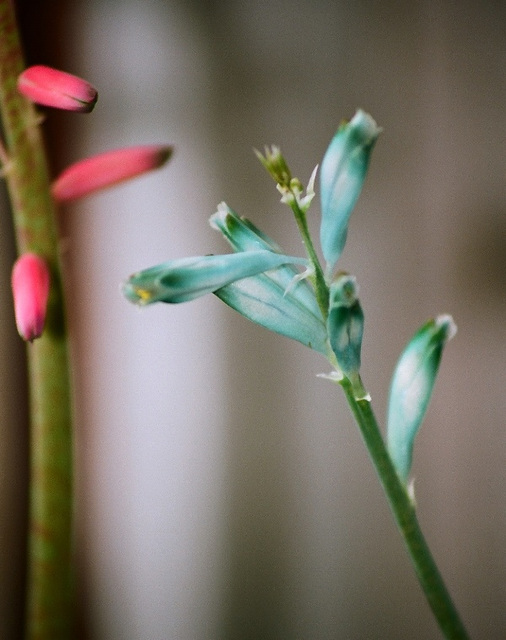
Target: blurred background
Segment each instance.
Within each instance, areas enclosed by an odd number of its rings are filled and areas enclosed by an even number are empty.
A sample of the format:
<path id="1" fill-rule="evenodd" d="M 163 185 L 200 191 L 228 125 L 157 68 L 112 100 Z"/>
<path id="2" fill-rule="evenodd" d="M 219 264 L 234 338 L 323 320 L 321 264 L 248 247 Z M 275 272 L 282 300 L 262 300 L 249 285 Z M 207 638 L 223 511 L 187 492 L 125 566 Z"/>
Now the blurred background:
<path id="1" fill-rule="evenodd" d="M 131 272 L 173 258 L 228 250 L 206 221 L 221 200 L 259 225 L 290 253 L 302 250 L 294 222 L 251 148 L 279 144 L 295 175 L 306 183 L 339 124 L 361 106 L 385 129 L 375 148 L 365 188 L 354 213 L 340 266 L 358 276 L 366 319 L 362 374 L 382 423 L 391 373 L 404 343 L 427 318 L 443 312 L 453 314 L 460 331 L 446 349 L 435 394 L 415 450 L 414 472 L 419 518 L 449 588 L 473 638 L 502 639 L 506 633 L 506 322 L 506 3 L 484 2 L 277 0 L 250 2 L 179 0 L 92 0 L 80 2 L 18 2 L 28 62 L 54 65 L 87 78 L 99 89 L 99 103 L 90 116 L 48 112 L 45 124 L 53 174 L 83 156 L 130 144 L 170 142 L 177 148 L 168 168 L 65 208 L 61 213 L 62 247 L 68 269 L 68 310 L 74 362 L 77 488 L 76 542 L 81 640 L 422 640 L 441 637 L 417 582 L 362 443 L 338 389 L 315 375 L 329 370 L 324 360 L 304 347 L 251 324 L 211 296 L 183 305 L 161 305 L 139 311 L 121 297 L 119 285 Z M 0 638 L 20 639 L 25 563 L 27 444 L 24 348 L 15 331 L 8 281 L 14 253 L 6 199 L 2 203 L 0 341 L 2 401 L 0 405 Z M 315 200 L 311 223 L 317 234 L 319 210 Z"/>

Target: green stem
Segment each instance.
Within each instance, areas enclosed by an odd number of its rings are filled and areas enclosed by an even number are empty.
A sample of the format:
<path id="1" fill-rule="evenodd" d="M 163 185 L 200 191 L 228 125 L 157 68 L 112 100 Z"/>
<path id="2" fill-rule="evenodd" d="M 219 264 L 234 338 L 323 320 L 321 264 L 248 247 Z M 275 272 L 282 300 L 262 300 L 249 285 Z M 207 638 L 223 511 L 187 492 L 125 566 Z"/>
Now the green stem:
<path id="1" fill-rule="evenodd" d="M 313 280 L 314 284 L 316 298 L 325 323 L 328 317 L 329 299 L 329 292 L 325 280 L 324 274 L 310 234 L 305 213 L 301 209 L 298 204 L 295 195 L 292 191 L 293 199 L 290 205 L 292 210 L 307 253 L 314 269 L 314 276 Z"/>
<path id="2" fill-rule="evenodd" d="M 406 545 L 419 581 L 434 615 L 445 637 L 449 640 L 468 640 L 468 635 L 453 603 L 418 523 L 414 505 L 396 472 L 385 445 L 369 401 L 365 400 L 356 400 L 350 383 L 345 379 L 340 382 L 380 479 L 398 527 Z"/>
<path id="3" fill-rule="evenodd" d="M 69 370 L 55 209 L 51 195 L 46 156 L 38 124 L 39 119 L 32 105 L 18 93 L 16 86 L 17 76 L 25 68 L 12 3 L 8 0 L 0 0 L 0 105 L 7 157 L 3 170 L 10 195 L 18 252 L 33 251 L 45 259 L 51 272 L 51 286 L 48 313 L 43 336 L 27 347 L 30 390 L 31 451 L 30 474 L 30 502 L 26 637 L 31 640 L 60 640 L 73 638 L 72 535 L 73 492 L 71 410 Z"/>

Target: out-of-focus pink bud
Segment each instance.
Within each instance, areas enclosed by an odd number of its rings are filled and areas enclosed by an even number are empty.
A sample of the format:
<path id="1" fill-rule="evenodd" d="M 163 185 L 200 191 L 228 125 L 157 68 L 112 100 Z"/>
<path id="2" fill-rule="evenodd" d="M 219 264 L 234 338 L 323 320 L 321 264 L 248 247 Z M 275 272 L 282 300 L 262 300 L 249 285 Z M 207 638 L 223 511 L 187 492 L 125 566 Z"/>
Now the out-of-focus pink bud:
<path id="1" fill-rule="evenodd" d="M 85 113 L 91 112 L 97 101 L 98 95 L 96 89 L 86 81 L 74 75 L 42 65 L 37 65 L 28 68 L 19 75 L 17 85 L 20 92 L 31 101 L 38 104 L 55 108 Z"/>
<path id="2" fill-rule="evenodd" d="M 13 267 L 11 280 L 13 293 L 16 323 L 19 334 L 25 340 L 30 342 L 41 336 L 44 326 L 46 314 L 50 278 L 48 266 L 42 258 L 33 253 L 26 253 L 18 258 Z"/>
<path id="3" fill-rule="evenodd" d="M 82 160 L 65 169 L 55 181 L 52 186 L 52 194 L 57 201 L 64 202 L 76 199 L 135 177 L 151 170 L 161 167 L 170 157 L 172 153 L 172 146 L 148 145 L 120 149 L 107 152 Z"/>

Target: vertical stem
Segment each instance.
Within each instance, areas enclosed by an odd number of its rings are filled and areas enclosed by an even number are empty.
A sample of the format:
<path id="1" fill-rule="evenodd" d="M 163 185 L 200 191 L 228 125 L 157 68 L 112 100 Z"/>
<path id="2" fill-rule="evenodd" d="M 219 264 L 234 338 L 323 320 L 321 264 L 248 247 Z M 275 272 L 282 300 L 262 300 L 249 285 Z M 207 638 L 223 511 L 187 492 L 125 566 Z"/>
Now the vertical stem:
<path id="1" fill-rule="evenodd" d="M 0 0 L 0 104 L 7 159 L 3 167 L 11 202 L 18 252 L 33 251 L 45 259 L 51 272 L 51 286 L 47 320 L 43 336 L 27 347 L 29 372 L 31 435 L 29 544 L 28 549 L 28 580 L 26 637 L 30 640 L 62 640 L 72 638 L 73 598 L 71 561 L 73 500 L 72 443 L 69 370 L 54 202 L 51 197 L 46 157 L 36 112 L 31 104 L 16 91 L 16 80 L 24 65 L 12 1 Z"/>
<path id="2" fill-rule="evenodd" d="M 396 472 L 382 437 L 369 401 L 365 400 L 356 400 L 350 383 L 345 378 L 341 383 L 353 414 L 357 423 L 386 495 L 399 530 L 403 538 L 415 569 L 418 579 L 433 613 L 445 638 L 449 640 L 468 640 L 468 635 L 450 596 L 418 523 L 414 505 Z"/>
<path id="3" fill-rule="evenodd" d="M 325 281 L 324 274 L 313 243 L 309 230 L 305 213 L 301 209 L 298 204 L 294 193 L 294 197 L 291 206 L 300 234 L 301 234 L 306 251 L 314 269 L 314 285 L 316 298 L 325 323 L 328 317 L 329 297 L 329 291 Z"/>

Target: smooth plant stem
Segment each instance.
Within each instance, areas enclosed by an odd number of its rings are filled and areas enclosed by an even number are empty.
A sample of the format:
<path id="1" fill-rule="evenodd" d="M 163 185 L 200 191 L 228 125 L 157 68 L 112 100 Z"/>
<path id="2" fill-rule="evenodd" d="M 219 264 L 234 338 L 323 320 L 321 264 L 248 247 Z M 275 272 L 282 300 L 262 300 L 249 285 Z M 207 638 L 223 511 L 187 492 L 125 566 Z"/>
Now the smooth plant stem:
<path id="1" fill-rule="evenodd" d="M 306 215 L 299 206 L 296 199 L 295 194 L 293 194 L 293 200 L 290 205 L 292 210 L 307 253 L 314 269 L 314 284 L 316 298 L 325 323 L 327 319 L 329 304 L 329 291 L 325 281 L 325 277 L 308 228 Z"/>
<path id="2" fill-rule="evenodd" d="M 400 532 L 403 538 L 415 569 L 419 581 L 434 615 L 445 637 L 449 640 L 470 640 L 468 635 L 445 585 L 419 525 L 414 505 L 404 485 L 398 476 L 386 448 L 369 400 L 356 400 L 350 383 L 345 379 L 340 382 L 381 482 Z"/>
<path id="3" fill-rule="evenodd" d="M 12 1 L 0 0 L 0 100 L 6 159 L 2 168 L 10 196 L 18 253 L 32 251 L 40 255 L 48 264 L 51 274 L 51 286 L 48 313 L 43 336 L 27 346 L 30 394 L 30 502 L 26 622 L 26 639 L 31 640 L 62 640 L 73 638 L 72 518 L 73 514 L 73 487 L 71 409 L 68 356 L 54 204 L 51 197 L 46 157 L 39 126 L 39 117 L 31 104 L 17 92 L 16 80 L 24 65 Z"/>

